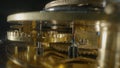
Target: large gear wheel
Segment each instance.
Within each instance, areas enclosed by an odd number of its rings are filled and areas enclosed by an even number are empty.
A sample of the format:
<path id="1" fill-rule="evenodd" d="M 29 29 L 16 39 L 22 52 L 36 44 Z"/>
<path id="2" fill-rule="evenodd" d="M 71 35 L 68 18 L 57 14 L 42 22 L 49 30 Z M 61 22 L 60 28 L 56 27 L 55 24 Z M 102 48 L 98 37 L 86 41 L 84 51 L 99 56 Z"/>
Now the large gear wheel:
<path id="1" fill-rule="evenodd" d="M 98 54 L 98 52 L 96 48 L 88 47 L 87 48 L 82 46 L 78 46 L 78 55 L 83 57 L 96 59 L 96 58 Z M 66 54 L 68 53 L 68 47 L 72 44 L 61 43 L 63 44 L 51 44 L 50 47 L 54 49 L 58 52 Z M 91 58 L 91 56 L 92 56 L 92 57 Z M 93 56 L 94 56 L 94 57 L 93 58 Z"/>

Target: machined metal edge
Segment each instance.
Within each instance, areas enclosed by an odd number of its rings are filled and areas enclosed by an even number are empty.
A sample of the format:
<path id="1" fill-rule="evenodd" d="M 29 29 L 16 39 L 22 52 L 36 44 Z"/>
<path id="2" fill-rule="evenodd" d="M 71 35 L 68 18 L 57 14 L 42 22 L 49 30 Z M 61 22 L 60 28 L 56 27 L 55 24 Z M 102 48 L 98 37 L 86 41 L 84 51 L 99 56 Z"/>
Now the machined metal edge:
<path id="1" fill-rule="evenodd" d="M 87 13 L 75 12 L 54 12 L 40 11 L 41 12 L 37 11 L 39 12 L 32 12 L 18 13 L 10 15 L 7 17 L 7 21 L 10 22 L 19 22 L 23 21 L 21 22 L 26 21 L 48 21 L 55 20 L 62 21 L 66 21 L 81 20 L 102 20 L 106 19 L 106 17 L 105 13 L 93 13 L 95 12 L 91 13 Z"/>
<path id="2" fill-rule="evenodd" d="M 57 6 L 70 5 L 77 5 L 77 6 L 90 3 L 91 5 L 92 3 L 97 5 L 101 4 L 99 3 L 102 2 L 102 0 L 56 0 L 51 2 L 47 4 L 46 4 L 45 8 L 48 8 Z"/>

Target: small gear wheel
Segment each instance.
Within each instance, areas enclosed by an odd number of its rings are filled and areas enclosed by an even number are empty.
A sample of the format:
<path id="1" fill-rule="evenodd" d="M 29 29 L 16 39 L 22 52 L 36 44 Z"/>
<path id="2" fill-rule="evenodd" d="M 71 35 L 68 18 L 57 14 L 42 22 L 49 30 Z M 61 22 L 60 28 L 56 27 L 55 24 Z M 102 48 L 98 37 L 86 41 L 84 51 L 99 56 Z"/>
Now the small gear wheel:
<path id="1" fill-rule="evenodd" d="M 26 33 L 18 31 L 19 30 L 14 30 L 16 31 L 8 31 L 7 34 L 7 39 L 11 41 L 16 41 L 23 42 L 31 40 L 30 39 L 29 35 L 26 34 Z"/>
<path id="2" fill-rule="evenodd" d="M 81 56 L 88 58 L 95 58 L 97 57 L 98 53 L 97 49 L 95 49 L 91 47 L 86 48 L 82 47 L 79 46 L 78 49 L 78 55 Z M 66 53 L 64 54 L 68 53 L 68 47 L 72 44 L 61 43 L 63 44 L 51 44 L 51 48 L 52 48 L 61 53 Z M 94 56 L 95 57 L 93 57 L 93 56 Z"/>

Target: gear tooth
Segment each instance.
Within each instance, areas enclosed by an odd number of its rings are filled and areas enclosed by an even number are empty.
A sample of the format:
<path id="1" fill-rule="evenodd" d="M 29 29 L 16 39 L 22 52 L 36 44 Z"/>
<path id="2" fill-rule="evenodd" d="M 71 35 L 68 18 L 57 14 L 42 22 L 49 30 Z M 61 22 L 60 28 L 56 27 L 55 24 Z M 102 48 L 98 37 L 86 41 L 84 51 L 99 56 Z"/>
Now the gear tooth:
<path id="1" fill-rule="evenodd" d="M 91 59 L 95 60 L 96 57 L 97 57 L 97 53 L 99 53 L 97 52 L 97 49 L 95 49 L 93 47 L 92 48 L 91 47 L 88 47 L 88 48 L 82 46 L 81 48 L 78 49 L 78 55 L 80 57 Z M 64 43 L 63 44 L 54 44 L 51 46 L 54 49 L 64 54 L 64 53 L 67 53 L 68 52 L 68 48 L 70 45 L 68 45 Z M 85 62 L 90 62 L 91 63 L 89 60 L 88 61 L 87 60 Z M 94 57 L 91 57 L 91 56 L 94 56 Z M 63 53 L 63 52 L 65 52 Z M 84 62 L 84 61 L 83 62 Z"/>
<path id="2" fill-rule="evenodd" d="M 8 40 L 15 41 L 28 41 L 28 35 L 26 33 L 18 31 L 19 30 L 14 30 L 16 31 L 9 31 L 7 32 L 7 36 Z"/>

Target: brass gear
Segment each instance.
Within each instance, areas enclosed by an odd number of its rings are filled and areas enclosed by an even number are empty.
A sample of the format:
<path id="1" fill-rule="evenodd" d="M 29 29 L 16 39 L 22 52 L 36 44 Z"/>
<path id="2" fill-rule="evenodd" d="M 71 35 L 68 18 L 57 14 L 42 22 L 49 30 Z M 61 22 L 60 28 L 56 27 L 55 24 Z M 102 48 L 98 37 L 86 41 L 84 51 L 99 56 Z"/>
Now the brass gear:
<path id="1" fill-rule="evenodd" d="M 88 47 L 89 48 L 79 46 L 78 48 L 79 52 L 78 50 L 78 55 L 85 57 L 87 57 L 84 55 L 90 55 L 97 56 L 98 54 L 98 52 L 96 48 Z M 65 44 L 52 44 L 49 46 L 57 51 L 64 53 L 67 53 L 68 51 L 68 47 L 72 44 L 68 44 L 64 43 Z"/>

